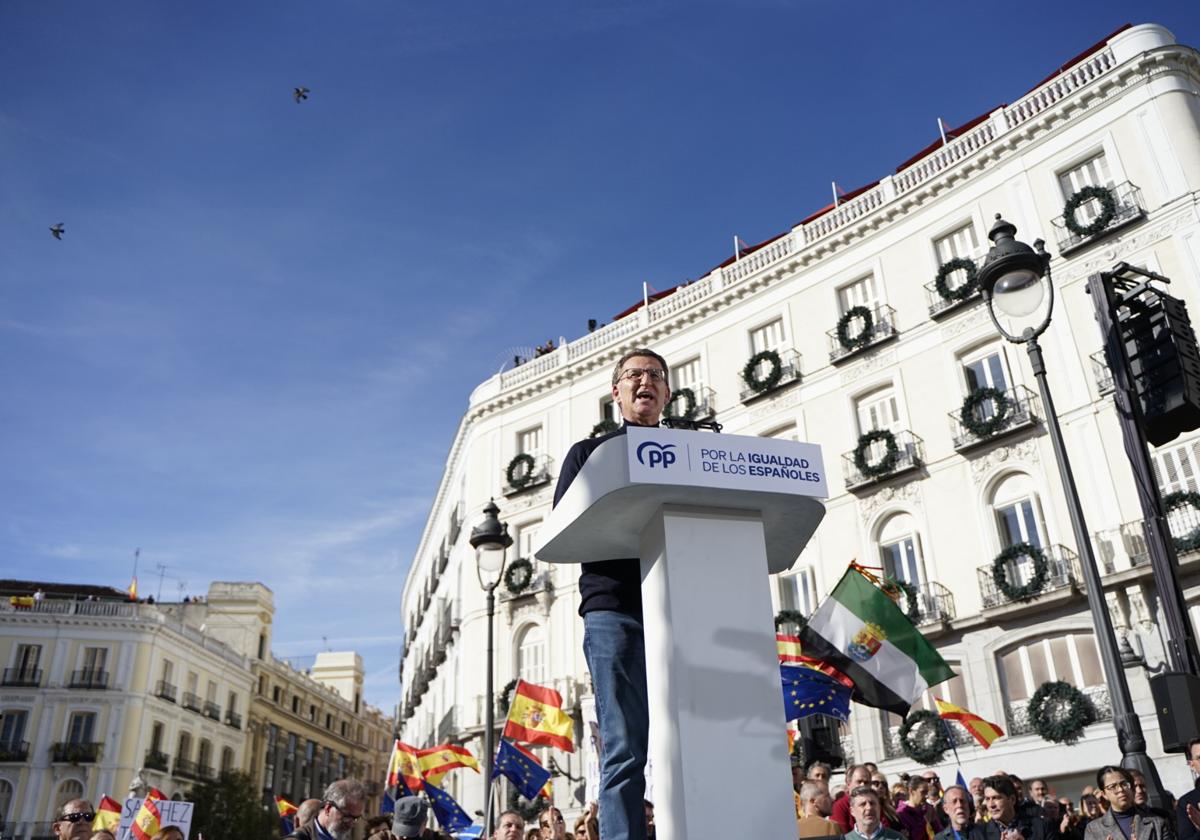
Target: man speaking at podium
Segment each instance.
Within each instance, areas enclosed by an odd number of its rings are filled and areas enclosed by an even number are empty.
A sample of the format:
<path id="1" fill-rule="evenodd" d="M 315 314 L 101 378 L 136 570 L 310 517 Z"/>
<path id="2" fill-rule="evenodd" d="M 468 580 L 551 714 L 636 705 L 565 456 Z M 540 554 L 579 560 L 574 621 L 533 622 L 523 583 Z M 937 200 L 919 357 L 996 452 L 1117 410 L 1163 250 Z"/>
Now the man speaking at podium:
<path id="1" fill-rule="evenodd" d="M 644 800 L 649 721 L 642 611 L 640 558 L 613 559 L 601 558 L 583 564 L 578 586 L 582 600 L 578 611 L 585 621 L 584 652 L 592 678 L 602 745 L 599 802 L 600 833 L 603 840 L 646 840 Z M 628 425 L 657 427 L 670 396 L 667 362 L 658 354 L 644 348 L 625 353 L 613 369 L 612 396 L 624 419 L 623 427 L 613 433 L 575 443 L 564 459 L 553 502 L 558 503 L 592 452 L 604 441 L 625 433 Z"/>

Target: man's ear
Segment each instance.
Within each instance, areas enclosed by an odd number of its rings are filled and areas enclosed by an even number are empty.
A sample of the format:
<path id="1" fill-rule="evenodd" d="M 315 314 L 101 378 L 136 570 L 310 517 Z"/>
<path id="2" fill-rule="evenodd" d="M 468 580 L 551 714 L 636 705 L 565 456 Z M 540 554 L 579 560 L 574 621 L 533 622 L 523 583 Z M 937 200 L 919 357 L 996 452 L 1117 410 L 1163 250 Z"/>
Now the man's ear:
<path id="1" fill-rule="evenodd" d="M 611 389 L 611 393 L 613 400 L 618 406 L 620 405 L 619 398 L 620 394 L 618 385 L 614 384 Z"/>

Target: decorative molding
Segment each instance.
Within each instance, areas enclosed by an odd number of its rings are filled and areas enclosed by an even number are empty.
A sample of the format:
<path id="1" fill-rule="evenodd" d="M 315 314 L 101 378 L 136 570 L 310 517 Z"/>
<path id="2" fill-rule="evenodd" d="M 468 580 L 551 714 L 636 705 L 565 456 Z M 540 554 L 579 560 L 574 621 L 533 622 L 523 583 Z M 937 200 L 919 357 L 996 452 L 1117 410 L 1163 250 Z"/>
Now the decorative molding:
<path id="1" fill-rule="evenodd" d="M 865 524 L 882 508 L 896 502 L 905 502 L 917 508 L 923 508 L 923 501 L 920 491 L 918 481 L 914 479 L 898 485 L 891 485 L 884 487 L 877 492 L 869 495 L 860 500 L 857 505 L 861 521 Z"/>
<path id="2" fill-rule="evenodd" d="M 851 365 L 842 370 L 839 377 L 839 384 L 844 386 L 852 384 L 859 380 L 862 375 L 897 363 L 897 352 L 894 348 L 886 351 L 865 356 L 860 362 Z"/>
<path id="3" fill-rule="evenodd" d="M 986 305 L 982 304 L 964 311 L 956 317 L 948 318 L 940 328 L 940 334 L 943 340 L 956 337 L 981 324 L 990 324 L 990 318 L 988 314 Z"/>
<path id="4" fill-rule="evenodd" d="M 524 511 L 536 506 L 551 503 L 551 487 L 557 484 L 557 478 L 534 492 L 523 494 L 506 502 L 504 506 L 504 514 L 507 518 L 513 513 Z"/>
<path id="5" fill-rule="evenodd" d="M 987 451 L 982 457 L 974 458 L 969 461 L 973 481 L 978 485 L 996 468 L 1003 464 L 1010 462 L 1023 462 L 1029 464 L 1036 464 L 1040 463 L 1036 439 L 1028 439 L 1008 446 L 998 446 Z"/>
<path id="6" fill-rule="evenodd" d="M 749 420 L 760 420 L 786 409 L 796 407 L 802 402 L 800 393 L 797 388 L 791 388 L 788 392 L 782 394 L 775 398 L 768 398 L 746 414 Z"/>
<path id="7" fill-rule="evenodd" d="M 1113 265 L 1129 254 L 1143 249 L 1166 238 L 1182 228 L 1195 224 L 1197 220 L 1195 208 L 1189 207 L 1186 212 L 1179 213 L 1170 218 L 1152 226 L 1140 226 L 1125 235 L 1115 237 L 1084 260 L 1076 260 L 1067 268 L 1057 274 L 1055 279 L 1060 281 L 1060 285 L 1075 281 L 1097 272 L 1111 269 Z"/>

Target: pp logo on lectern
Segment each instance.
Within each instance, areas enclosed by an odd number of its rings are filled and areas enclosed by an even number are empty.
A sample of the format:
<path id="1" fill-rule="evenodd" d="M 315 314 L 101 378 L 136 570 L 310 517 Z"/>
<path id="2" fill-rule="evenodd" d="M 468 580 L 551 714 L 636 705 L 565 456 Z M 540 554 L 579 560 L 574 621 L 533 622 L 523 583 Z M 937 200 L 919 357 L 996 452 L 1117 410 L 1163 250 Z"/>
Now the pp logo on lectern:
<path id="1" fill-rule="evenodd" d="M 666 469 L 676 461 L 676 455 L 673 451 L 675 444 L 662 444 L 652 441 L 646 441 L 639 445 L 636 451 L 637 461 L 650 468 L 660 466 Z"/>

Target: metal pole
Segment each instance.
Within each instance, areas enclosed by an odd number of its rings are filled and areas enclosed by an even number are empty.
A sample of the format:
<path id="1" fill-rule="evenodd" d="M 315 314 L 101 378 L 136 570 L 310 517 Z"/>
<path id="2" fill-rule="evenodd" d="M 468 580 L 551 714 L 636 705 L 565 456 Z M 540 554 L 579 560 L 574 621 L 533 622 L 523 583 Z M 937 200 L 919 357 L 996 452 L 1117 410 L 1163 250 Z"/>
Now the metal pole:
<path id="1" fill-rule="evenodd" d="M 1155 766 L 1146 753 L 1146 743 L 1139 719 L 1134 711 L 1125 674 L 1119 658 L 1115 635 L 1101 585 L 1098 571 L 1080 500 L 1048 384 L 1041 348 L 1036 335 L 1028 330 L 1025 342 L 1044 408 L 1048 429 L 1065 494 L 1086 588 L 1086 596 L 1095 626 L 1097 642 L 1112 706 L 1123 768 L 1139 770 L 1145 776 L 1151 805 L 1165 808 L 1161 782 Z"/>
<path id="2" fill-rule="evenodd" d="M 495 601 L 495 583 L 487 588 L 487 613 L 486 686 L 485 699 L 486 703 L 485 722 L 484 791 L 485 795 L 483 833 L 483 837 L 492 837 L 492 789 L 494 752 L 495 704 L 493 694 L 494 621 Z"/>

